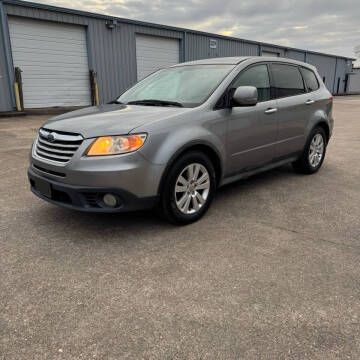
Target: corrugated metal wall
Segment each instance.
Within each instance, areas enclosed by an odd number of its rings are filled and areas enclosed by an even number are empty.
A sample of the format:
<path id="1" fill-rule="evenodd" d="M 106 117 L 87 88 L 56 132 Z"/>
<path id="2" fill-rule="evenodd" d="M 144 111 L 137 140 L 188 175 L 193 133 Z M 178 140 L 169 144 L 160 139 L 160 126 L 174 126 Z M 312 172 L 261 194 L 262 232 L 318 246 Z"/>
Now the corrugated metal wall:
<path id="1" fill-rule="evenodd" d="M 322 78 L 325 78 L 325 84 L 329 90 L 329 91 L 333 91 L 335 71 L 336 62 L 336 58 L 329 57 L 321 55 L 309 53 L 307 55 L 306 62 L 310 63 L 316 67 L 319 73 Z"/>
<path id="2" fill-rule="evenodd" d="M 215 36 L 209 36 L 192 33 L 186 33 L 186 39 L 185 52 L 186 56 L 185 61 L 190 61 L 202 59 L 207 58 L 231 56 L 255 56 L 259 55 L 259 45 L 228 39 L 230 40 Z M 218 42 L 216 48 L 210 48 L 210 39 L 214 39 Z"/>
<path id="3" fill-rule="evenodd" d="M 6 17 L 2 10 L 2 5 L 0 2 L 0 111 L 8 111 L 12 110 L 11 92 L 9 90 L 10 84 L 8 74 L 7 60 L 5 54 L 5 49 L 4 36 L 8 35 L 3 33 L 3 26 L 7 27 Z"/>
<path id="4" fill-rule="evenodd" d="M 256 56 L 261 54 L 261 50 L 277 52 L 281 56 L 302 61 L 305 59 L 305 51 L 297 50 L 285 50 L 284 48 L 242 40 L 221 37 L 214 34 L 204 34 L 178 29 L 173 29 L 155 25 L 142 25 L 134 23 L 119 22 L 113 30 L 109 30 L 106 26 L 106 19 L 80 15 L 34 7 L 30 7 L 7 3 L 3 5 L 5 14 L 14 16 L 29 17 L 36 19 L 83 25 L 87 27 L 87 38 L 89 58 L 89 68 L 97 72 L 99 88 L 99 95 L 101 103 L 110 101 L 127 88 L 136 82 L 137 77 L 136 60 L 136 48 L 135 37 L 137 33 L 180 39 L 180 61 L 189 61 L 212 57 L 235 56 Z M 345 75 L 349 70 L 349 64 L 343 59 L 339 59 L 336 67 L 336 57 L 321 55 L 307 52 L 306 61 L 316 66 L 322 76 L 326 77 L 326 84 L 331 92 L 335 85 L 335 67 L 336 69 L 336 77 L 341 77 L 340 93 L 344 90 L 344 83 Z M 0 90 L 2 94 L 0 98 L 0 112 L 12 108 L 9 93 L 6 64 L 3 50 L 0 55 L 0 73 L 6 76 L 0 79 Z M 217 45 L 215 49 L 210 48 L 210 39 L 216 39 Z"/>
<path id="5" fill-rule="evenodd" d="M 298 51 L 294 50 L 287 50 L 285 53 L 285 57 L 291 59 L 304 62 L 305 60 L 305 52 Z"/>
<path id="6" fill-rule="evenodd" d="M 344 59 L 337 59 L 336 73 L 335 78 L 335 82 L 333 91 L 335 94 L 344 92 L 345 81 L 346 73 L 346 60 Z"/>

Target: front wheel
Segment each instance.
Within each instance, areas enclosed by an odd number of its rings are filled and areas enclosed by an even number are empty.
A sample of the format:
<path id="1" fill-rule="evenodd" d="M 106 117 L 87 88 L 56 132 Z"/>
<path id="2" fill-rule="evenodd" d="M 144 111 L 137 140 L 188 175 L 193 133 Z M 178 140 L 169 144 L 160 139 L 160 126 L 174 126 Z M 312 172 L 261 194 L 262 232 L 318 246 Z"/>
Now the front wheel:
<path id="1" fill-rule="evenodd" d="M 216 188 L 216 176 L 214 167 L 212 163 L 206 155 L 200 152 L 195 151 L 191 151 L 178 158 L 172 166 L 165 180 L 165 184 L 161 196 L 161 204 L 163 213 L 170 222 L 180 224 L 189 224 L 201 218 L 208 209 L 213 198 Z"/>
<path id="2" fill-rule="evenodd" d="M 315 127 L 311 132 L 307 141 L 302 154 L 300 158 L 292 164 L 295 171 L 306 174 L 313 174 L 319 170 L 324 160 L 326 151 L 326 147 L 327 143 L 325 131 L 320 127 Z"/>

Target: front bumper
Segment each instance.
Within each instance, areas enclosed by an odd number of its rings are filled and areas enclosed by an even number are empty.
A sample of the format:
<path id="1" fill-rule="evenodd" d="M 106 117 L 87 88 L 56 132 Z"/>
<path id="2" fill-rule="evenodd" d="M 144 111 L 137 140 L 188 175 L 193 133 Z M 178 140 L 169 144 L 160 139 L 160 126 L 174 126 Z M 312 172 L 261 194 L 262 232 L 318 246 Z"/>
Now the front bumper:
<path id="1" fill-rule="evenodd" d="M 29 167 L 28 176 L 31 187 L 31 191 L 40 198 L 56 205 L 75 210 L 90 212 L 125 212 L 137 210 L 153 208 L 158 203 L 158 196 L 139 197 L 128 191 L 114 187 L 84 186 L 72 185 L 55 181 L 36 173 Z M 101 198 L 108 193 L 114 195 L 118 201 L 116 207 L 107 207 Z M 49 190 L 46 196 L 40 189 L 40 183 L 47 186 Z"/>

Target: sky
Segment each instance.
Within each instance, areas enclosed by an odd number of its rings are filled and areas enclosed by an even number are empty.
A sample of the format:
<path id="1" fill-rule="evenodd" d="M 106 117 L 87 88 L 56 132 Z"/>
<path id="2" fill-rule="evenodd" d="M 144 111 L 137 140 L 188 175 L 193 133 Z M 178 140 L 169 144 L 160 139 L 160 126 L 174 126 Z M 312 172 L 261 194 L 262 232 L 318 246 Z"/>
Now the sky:
<path id="1" fill-rule="evenodd" d="M 345 56 L 355 57 L 354 47 L 360 44 L 360 0 L 354 0 L 191 0 L 58 0 L 38 1 L 37 2 L 86 11 L 174 26 L 209 32 L 252 40 Z M 356 64 L 360 66 L 360 58 Z"/>

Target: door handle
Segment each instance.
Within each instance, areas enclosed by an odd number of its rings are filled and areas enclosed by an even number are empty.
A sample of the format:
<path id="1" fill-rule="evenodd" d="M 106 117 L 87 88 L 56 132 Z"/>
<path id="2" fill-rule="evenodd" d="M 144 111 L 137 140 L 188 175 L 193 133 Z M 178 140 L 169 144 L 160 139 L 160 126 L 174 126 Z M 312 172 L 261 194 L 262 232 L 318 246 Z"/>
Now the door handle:
<path id="1" fill-rule="evenodd" d="M 277 112 L 277 108 L 268 108 L 265 112 L 265 114 L 271 114 Z"/>
<path id="2" fill-rule="evenodd" d="M 305 104 L 308 105 L 312 104 L 316 101 L 310 99 L 306 101 Z"/>

